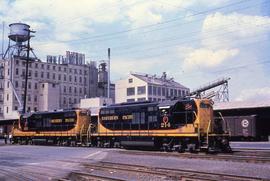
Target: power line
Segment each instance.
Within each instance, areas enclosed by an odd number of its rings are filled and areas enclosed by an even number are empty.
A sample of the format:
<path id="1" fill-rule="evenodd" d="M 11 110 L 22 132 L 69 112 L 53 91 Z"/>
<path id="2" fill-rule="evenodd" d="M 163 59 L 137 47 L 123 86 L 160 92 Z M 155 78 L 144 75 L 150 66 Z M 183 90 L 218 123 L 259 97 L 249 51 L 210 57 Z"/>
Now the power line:
<path id="1" fill-rule="evenodd" d="M 132 28 L 127 30 L 117 31 L 116 32 L 103 34 L 97 35 L 90 37 L 85 37 L 74 40 L 62 41 L 58 41 L 61 43 L 70 42 L 74 42 L 84 40 L 84 41 L 87 40 L 95 39 L 103 37 L 107 37 L 116 35 L 130 32 L 142 29 L 158 26 L 174 22 L 180 20 L 184 18 L 188 18 L 200 15 L 206 14 L 210 12 L 226 8 L 237 5 L 248 2 L 253 0 L 243 0 L 235 3 L 233 3 L 219 7 L 210 9 L 210 10 L 203 11 L 189 15 L 184 17 L 176 18 L 165 21 L 158 23 L 143 26 L 135 27 L 137 28 Z"/>

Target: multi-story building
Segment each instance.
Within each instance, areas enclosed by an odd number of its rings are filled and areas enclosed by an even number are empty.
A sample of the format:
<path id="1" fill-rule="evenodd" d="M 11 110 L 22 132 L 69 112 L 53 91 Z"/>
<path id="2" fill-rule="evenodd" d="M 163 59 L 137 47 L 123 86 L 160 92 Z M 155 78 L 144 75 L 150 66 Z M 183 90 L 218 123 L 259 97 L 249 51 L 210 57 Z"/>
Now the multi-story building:
<path id="1" fill-rule="evenodd" d="M 97 97 L 98 87 L 98 71 L 95 62 L 84 63 L 84 56 L 78 56 L 78 61 L 75 56 L 70 56 L 70 52 L 67 52 L 72 59 L 70 62 L 68 58 L 66 58 L 60 61 L 51 61 L 51 57 L 47 59 L 47 62 L 35 61 L 31 61 L 29 64 L 28 81 L 28 85 L 26 109 L 28 111 L 45 111 L 59 109 L 65 109 L 73 107 L 79 103 L 81 98 Z M 12 116 L 12 111 L 17 110 L 21 108 L 24 96 L 24 95 L 26 64 L 26 60 L 19 57 L 14 56 L 10 60 L 2 61 L 4 73 L 4 79 L 2 79 L 2 84 L 0 84 L 4 88 L 2 107 L 4 117 L 8 117 Z M 1 95 L 0 97 L 0 106 L 1 104 Z"/>
<path id="2" fill-rule="evenodd" d="M 116 91 L 115 100 L 116 103 L 127 102 L 142 101 L 146 100 L 153 101 L 161 101 L 177 97 L 183 97 L 189 93 L 189 88 L 186 87 L 176 82 L 172 79 L 168 79 L 165 72 L 161 77 L 153 76 L 146 74 L 131 73 L 126 79 L 120 80 L 116 82 L 115 91 Z"/>

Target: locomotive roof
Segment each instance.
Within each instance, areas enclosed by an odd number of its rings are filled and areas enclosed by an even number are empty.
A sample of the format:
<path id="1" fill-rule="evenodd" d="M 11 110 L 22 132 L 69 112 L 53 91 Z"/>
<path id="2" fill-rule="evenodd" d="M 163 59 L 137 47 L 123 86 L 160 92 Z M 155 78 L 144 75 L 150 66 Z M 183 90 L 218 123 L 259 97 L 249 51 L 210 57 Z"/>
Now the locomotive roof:
<path id="1" fill-rule="evenodd" d="M 155 106 L 162 107 L 175 105 L 178 101 L 190 101 L 189 99 L 186 99 L 182 100 L 167 100 L 160 102 L 141 101 L 137 102 L 126 103 L 122 103 L 110 105 L 106 107 L 100 108 L 103 109 L 112 108 L 125 107 L 142 106 Z"/>

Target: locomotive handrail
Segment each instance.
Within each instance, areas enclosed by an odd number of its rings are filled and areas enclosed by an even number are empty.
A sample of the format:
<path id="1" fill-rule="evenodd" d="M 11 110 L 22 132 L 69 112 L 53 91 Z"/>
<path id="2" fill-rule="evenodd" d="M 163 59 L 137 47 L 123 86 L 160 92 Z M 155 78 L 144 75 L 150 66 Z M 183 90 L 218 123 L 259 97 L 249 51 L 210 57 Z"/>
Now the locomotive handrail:
<path id="1" fill-rule="evenodd" d="M 226 130 L 229 134 L 230 137 L 231 135 L 231 131 L 227 121 L 224 119 L 221 113 L 222 112 L 218 112 L 221 118 L 226 126 Z"/>
<path id="2" fill-rule="evenodd" d="M 210 119 L 208 124 L 207 131 L 206 136 L 207 134 L 206 138 L 207 142 L 207 146 L 209 146 L 209 133 L 211 122 L 213 120 Z"/>

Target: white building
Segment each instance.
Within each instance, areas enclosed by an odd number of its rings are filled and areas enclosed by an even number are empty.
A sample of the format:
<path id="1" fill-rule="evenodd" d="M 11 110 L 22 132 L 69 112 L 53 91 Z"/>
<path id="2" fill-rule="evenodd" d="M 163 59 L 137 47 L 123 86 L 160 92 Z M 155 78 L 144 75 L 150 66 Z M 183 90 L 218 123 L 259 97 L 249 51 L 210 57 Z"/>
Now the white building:
<path id="1" fill-rule="evenodd" d="M 172 98 L 179 97 L 183 97 L 189 93 L 189 88 L 186 87 L 176 82 L 172 79 L 167 79 L 165 71 L 161 77 L 153 76 L 146 74 L 131 73 L 126 79 L 120 80 L 116 82 L 115 89 L 116 94 L 115 95 L 115 103 L 127 102 L 142 101 L 146 100 L 153 101 L 161 101 Z"/>

